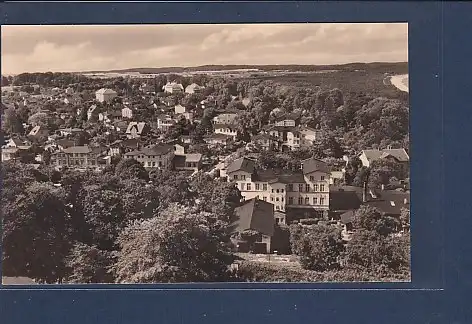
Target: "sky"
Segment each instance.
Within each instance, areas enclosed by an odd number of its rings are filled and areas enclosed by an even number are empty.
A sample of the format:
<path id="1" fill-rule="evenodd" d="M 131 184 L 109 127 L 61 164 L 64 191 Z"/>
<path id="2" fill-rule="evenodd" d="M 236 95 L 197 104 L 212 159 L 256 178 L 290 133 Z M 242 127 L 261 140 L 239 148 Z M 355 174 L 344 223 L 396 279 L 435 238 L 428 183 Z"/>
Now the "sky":
<path id="1" fill-rule="evenodd" d="M 320 65 L 359 62 L 408 62 L 408 28 L 406 23 L 339 24 L 316 24 L 244 24 L 222 25 L 215 24 L 187 25 L 121 25 L 1 26 L 1 64 L 2 74 L 16 74 L 26 72 L 78 72 L 145 67 L 197 66 L 211 64 L 271 65 L 282 64 Z"/>

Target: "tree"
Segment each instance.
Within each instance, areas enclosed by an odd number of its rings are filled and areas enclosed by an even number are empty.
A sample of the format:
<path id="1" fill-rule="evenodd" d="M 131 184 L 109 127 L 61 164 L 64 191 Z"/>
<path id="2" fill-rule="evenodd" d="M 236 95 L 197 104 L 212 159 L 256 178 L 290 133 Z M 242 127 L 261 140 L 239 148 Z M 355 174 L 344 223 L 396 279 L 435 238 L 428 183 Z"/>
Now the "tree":
<path id="1" fill-rule="evenodd" d="M 240 233 L 239 234 L 240 239 L 246 242 L 247 242 L 248 246 L 250 252 L 254 252 L 256 242 L 258 242 L 260 237 L 261 237 L 261 233 L 255 230 L 251 230 L 249 229 L 244 231 L 243 231 Z"/>
<path id="2" fill-rule="evenodd" d="M 396 231 L 398 227 L 398 221 L 394 218 L 387 216 L 383 214 L 377 209 L 373 207 L 363 205 L 355 212 L 354 219 L 354 224 L 353 224 L 356 229 L 361 229 L 375 232 L 382 236 L 386 236 Z"/>
<path id="3" fill-rule="evenodd" d="M 401 224 L 403 229 L 407 231 L 409 231 L 410 225 L 410 210 L 406 208 L 401 208 L 400 221 Z"/>
<path id="4" fill-rule="evenodd" d="M 291 234 L 292 252 L 296 254 L 300 257 L 300 262 L 304 269 L 308 269 L 318 271 L 324 271 L 339 268 L 339 258 L 343 250 L 343 246 L 340 230 L 327 225 L 312 225 L 308 227 L 304 227 L 301 225 L 297 224 L 291 226 L 290 230 Z"/>
<path id="5" fill-rule="evenodd" d="M 116 166 L 115 171 L 115 175 L 123 179 L 137 179 L 148 180 L 149 178 L 148 172 L 144 168 L 141 163 L 133 159 L 121 159 Z"/>
<path id="6" fill-rule="evenodd" d="M 378 188 L 382 185 L 386 185 L 389 184 L 391 178 L 394 177 L 398 179 L 404 179 L 408 177 L 408 171 L 406 167 L 398 162 L 386 159 L 381 159 L 374 161 L 370 167 L 369 185 L 374 188 Z"/>
<path id="7" fill-rule="evenodd" d="M 14 108 L 9 108 L 5 110 L 3 119 L 2 120 L 2 128 L 6 133 L 11 134 L 22 134 L 24 131 L 23 125 L 18 116 Z"/>
<path id="8" fill-rule="evenodd" d="M 67 278 L 67 282 L 76 283 L 113 283 L 114 279 L 110 269 L 114 261 L 114 255 L 112 252 L 100 250 L 95 246 L 91 246 L 81 243 L 76 243 L 71 250 L 69 254 L 66 258 L 66 264 L 70 272 Z"/>
<path id="9" fill-rule="evenodd" d="M 66 212 L 63 192 L 49 185 L 33 183 L 11 203 L 4 207 L 3 228 L 3 258 L 2 265 L 4 274 L 8 276 L 26 276 L 42 282 L 50 283 L 61 282 L 66 273 L 66 266 L 64 261 L 71 245 L 68 235 L 69 231 L 69 225 L 68 216 Z"/>
<path id="10" fill-rule="evenodd" d="M 119 237 L 118 242 L 120 247 L 117 262 L 114 268 L 117 283 L 146 283 L 169 282 L 211 282 L 228 280 L 228 266 L 234 261 L 230 251 L 231 246 L 226 224 L 210 213 L 198 212 L 190 208 L 177 205 L 171 205 L 158 216 L 151 219 L 135 221 L 124 230 Z"/>
<path id="11" fill-rule="evenodd" d="M 230 222 L 234 220 L 234 211 L 236 207 L 241 203 L 242 196 L 238 188 L 232 183 L 220 182 L 214 187 L 210 201 L 207 205 L 209 211 L 218 216 L 218 218 L 225 221 Z"/>

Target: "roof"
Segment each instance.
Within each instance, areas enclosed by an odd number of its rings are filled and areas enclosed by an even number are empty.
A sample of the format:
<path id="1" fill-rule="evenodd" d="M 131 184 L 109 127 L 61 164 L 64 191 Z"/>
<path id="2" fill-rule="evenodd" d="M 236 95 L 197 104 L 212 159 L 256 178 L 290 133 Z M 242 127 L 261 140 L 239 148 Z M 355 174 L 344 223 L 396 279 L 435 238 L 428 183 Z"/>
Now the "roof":
<path id="1" fill-rule="evenodd" d="M 285 113 L 280 115 L 275 118 L 275 121 L 292 120 L 296 121 L 300 118 L 300 114 L 294 113 Z"/>
<path id="2" fill-rule="evenodd" d="M 394 149 L 374 150 L 376 149 L 368 150 L 363 150 L 362 152 L 370 162 L 390 156 L 394 157 L 396 159 L 400 162 L 408 162 L 409 160 L 409 156 L 403 147 L 402 149 Z"/>
<path id="3" fill-rule="evenodd" d="M 233 128 L 231 127 L 235 128 L 235 126 L 234 125 L 228 124 L 217 123 L 213 125 L 213 128 L 216 129 L 220 129 Z"/>
<path id="4" fill-rule="evenodd" d="M 354 210 L 350 210 L 340 215 L 340 219 L 341 223 L 345 224 L 349 224 L 353 222 L 354 220 L 355 215 L 355 211 Z"/>
<path id="5" fill-rule="evenodd" d="M 97 89 L 96 94 L 118 94 L 114 91 L 115 90 L 102 88 L 98 90 Z"/>
<path id="6" fill-rule="evenodd" d="M 82 153 L 80 154 L 90 153 L 92 152 L 91 148 L 88 146 L 73 146 L 63 149 L 63 152 L 68 154 L 75 153 Z"/>
<path id="7" fill-rule="evenodd" d="M 164 144 L 158 144 L 151 147 L 147 147 L 140 150 L 129 152 L 124 155 L 130 156 L 135 155 L 141 155 L 152 156 L 166 154 L 170 151 L 173 151 L 173 147 L 172 145 Z"/>
<path id="8" fill-rule="evenodd" d="M 330 191 L 329 200 L 330 210 L 335 211 L 345 211 L 353 209 L 357 209 L 361 206 L 362 202 L 362 194 L 363 188 L 359 187 L 347 186 L 336 187 L 334 186 L 330 186 Z"/>
<path id="9" fill-rule="evenodd" d="M 305 183 L 305 180 L 303 174 L 299 172 L 293 172 L 286 170 L 269 169 L 267 170 L 257 170 L 254 175 L 254 180 L 257 181 L 272 183 L 286 183 L 284 184 L 293 183 Z"/>
<path id="10" fill-rule="evenodd" d="M 251 199 L 235 209 L 235 213 L 238 218 L 232 225 L 233 232 L 241 232 L 247 230 L 254 230 L 268 236 L 273 236 L 275 223 L 274 212 L 274 206 L 273 204 L 256 199 Z"/>
<path id="11" fill-rule="evenodd" d="M 34 127 L 33 128 L 29 133 L 28 135 L 30 136 L 34 136 L 35 135 L 40 131 L 41 127 L 38 125 Z"/>
<path id="12" fill-rule="evenodd" d="M 146 123 L 144 122 L 130 122 L 128 125 L 126 132 L 127 133 L 131 133 L 132 129 L 135 128 L 137 134 L 141 134 L 143 131 L 146 125 Z"/>
<path id="13" fill-rule="evenodd" d="M 328 173 L 330 172 L 328 166 L 325 162 L 322 161 L 314 158 L 310 158 L 302 161 L 303 174 L 308 174 L 317 171 L 321 172 Z"/>
<path id="14" fill-rule="evenodd" d="M 184 167 L 185 165 L 186 158 L 185 155 L 174 155 L 173 161 L 174 165 L 174 166 L 179 167 Z"/>
<path id="15" fill-rule="evenodd" d="M 202 154 L 196 153 L 190 153 L 192 154 L 187 154 L 185 155 L 186 159 L 186 162 L 197 162 L 201 161 L 202 157 Z"/>
<path id="16" fill-rule="evenodd" d="M 209 140 L 213 139 L 217 140 L 219 139 L 224 140 L 228 140 L 232 138 L 232 136 L 224 134 L 218 133 L 213 133 L 213 134 L 206 136 L 205 139 L 209 139 Z"/>
<path id="17" fill-rule="evenodd" d="M 73 140 L 65 139 L 61 139 L 56 141 L 56 144 L 63 147 L 64 148 L 66 148 L 74 146 L 75 142 Z"/>
<path id="18" fill-rule="evenodd" d="M 199 85 L 195 83 L 193 83 L 189 85 L 185 88 L 187 90 L 202 89 L 205 87 Z"/>
<path id="19" fill-rule="evenodd" d="M 405 192 L 393 190 L 383 190 L 385 191 L 376 192 L 377 199 L 372 199 L 364 204 L 374 207 L 378 209 L 382 212 L 389 215 L 395 216 L 399 216 L 402 208 L 409 208 L 410 194 Z"/>
<path id="20" fill-rule="evenodd" d="M 241 157 L 233 161 L 228 167 L 226 172 L 229 173 L 239 171 L 243 171 L 252 174 L 255 170 L 255 161 L 252 160 L 245 157 Z"/>

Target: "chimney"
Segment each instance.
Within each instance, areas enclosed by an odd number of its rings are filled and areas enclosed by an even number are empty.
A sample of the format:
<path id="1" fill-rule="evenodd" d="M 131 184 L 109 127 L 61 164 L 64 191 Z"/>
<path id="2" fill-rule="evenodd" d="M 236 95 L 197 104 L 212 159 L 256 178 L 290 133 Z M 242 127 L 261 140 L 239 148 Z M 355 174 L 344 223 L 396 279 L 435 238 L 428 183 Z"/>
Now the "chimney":
<path id="1" fill-rule="evenodd" d="M 362 201 L 363 203 L 367 202 L 367 182 L 364 182 L 363 191 Z"/>
<path id="2" fill-rule="evenodd" d="M 384 191 L 385 189 L 385 185 L 383 184 L 381 184 L 381 190 Z"/>
<path id="3" fill-rule="evenodd" d="M 408 202 L 407 198 L 404 198 L 404 203 L 405 205 L 409 203 Z"/>

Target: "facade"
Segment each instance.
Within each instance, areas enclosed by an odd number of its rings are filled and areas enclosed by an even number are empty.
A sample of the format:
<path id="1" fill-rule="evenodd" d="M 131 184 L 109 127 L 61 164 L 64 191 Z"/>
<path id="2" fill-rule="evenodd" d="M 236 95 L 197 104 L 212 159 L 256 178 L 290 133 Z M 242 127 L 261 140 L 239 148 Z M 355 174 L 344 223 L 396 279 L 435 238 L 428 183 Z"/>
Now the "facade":
<path id="1" fill-rule="evenodd" d="M 125 158 L 130 158 L 134 159 L 143 165 L 147 169 L 168 169 L 172 168 L 174 155 L 174 149 L 172 145 L 160 144 L 138 150 L 132 151 L 125 154 Z"/>
<path id="2" fill-rule="evenodd" d="M 237 136 L 237 130 L 235 126 L 228 124 L 216 124 L 212 127 L 214 128 L 214 133 L 217 134 L 222 134 L 226 135 L 231 136 L 233 140 L 235 140 Z"/>
<path id="3" fill-rule="evenodd" d="M 179 84 L 175 82 L 168 82 L 167 84 L 162 87 L 162 90 L 167 93 L 180 93 L 184 91 L 182 84 Z"/>
<path id="4" fill-rule="evenodd" d="M 174 113 L 177 114 L 182 114 L 186 112 L 186 107 L 183 106 L 179 104 L 174 107 Z"/>
<path id="5" fill-rule="evenodd" d="M 405 149 L 390 149 L 378 150 L 372 149 L 374 150 L 363 150 L 359 157 L 364 167 L 370 167 L 372 163 L 377 160 L 384 159 L 390 159 L 396 162 L 401 163 L 407 165 L 409 164 L 409 156 Z"/>
<path id="6" fill-rule="evenodd" d="M 51 159 L 52 164 L 53 164 L 60 168 L 64 167 L 81 168 L 95 168 L 101 165 L 100 161 L 107 149 L 97 147 L 81 146 L 73 146 L 61 150 L 61 151 L 52 154 Z"/>
<path id="7" fill-rule="evenodd" d="M 237 116 L 237 114 L 235 113 L 223 113 L 218 115 L 213 118 L 213 124 L 233 124 Z"/>
<path id="8" fill-rule="evenodd" d="M 87 120 L 90 120 L 91 119 L 93 115 L 97 115 L 98 117 L 98 112 L 99 110 L 97 106 L 98 105 L 92 105 L 92 107 L 91 105 L 87 111 Z"/>
<path id="9" fill-rule="evenodd" d="M 116 96 L 117 98 L 117 94 L 114 90 L 110 89 L 106 89 L 102 88 L 103 89 L 100 89 L 95 93 L 97 101 L 102 103 L 104 102 L 108 103 L 112 101 Z"/>
<path id="10" fill-rule="evenodd" d="M 18 140 L 20 139 L 11 139 L 3 146 L 2 147 L 2 161 L 4 161 L 13 160 L 21 156 L 21 154 L 26 153 L 31 146 L 29 142 Z"/>
<path id="11" fill-rule="evenodd" d="M 126 118 L 131 119 L 133 117 L 133 113 L 132 109 L 128 108 L 129 107 L 124 107 L 121 111 L 122 118 Z"/>
<path id="12" fill-rule="evenodd" d="M 315 142 L 319 137 L 319 131 L 306 126 L 289 126 L 273 125 L 266 128 L 263 133 L 269 136 L 277 141 L 276 147 L 280 148 L 282 151 L 293 150 L 312 147 Z M 284 120 L 280 122 L 289 124 L 293 121 Z"/>
<path id="13" fill-rule="evenodd" d="M 254 161 L 245 157 L 242 157 L 232 162 L 228 167 L 226 171 L 228 177 L 228 181 L 235 183 L 241 192 L 242 196 L 247 200 L 257 198 L 274 204 L 276 211 L 286 212 L 290 209 L 296 209 L 303 212 L 308 211 L 304 214 L 317 214 L 329 211 L 329 195 L 330 173 L 326 163 L 312 158 L 302 161 L 301 170 L 298 172 L 291 172 L 284 170 L 256 170 Z"/>
<path id="14" fill-rule="evenodd" d="M 193 171 L 195 172 L 200 170 L 202 165 L 202 154 L 194 153 L 185 153 L 185 146 L 178 144 L 174 144 L 174 169 L 180 171 Z"/>
<path id="15" fill-rule="evenodd" d="M 168 131 L 171 127 L 175 125 L 175 120 L 170 117 L 165 115 L 166 116 L 161 116 L 157 118 L 157 128 L 163 132 L 164 132 Z"/>
<path id="16" fill-rule="evenodd" d="M 211 134 L 213 135 L 206 136 L 204 139 L 205 143 L 206 143 L 211 146 L 216 145 L 226 145 L 230 143 L 232 141 L 233 137 L 229 135 L 221 134 Z"/>

